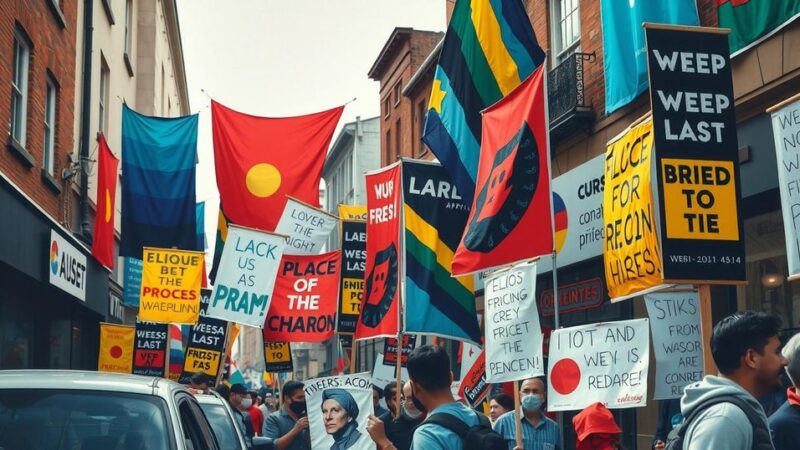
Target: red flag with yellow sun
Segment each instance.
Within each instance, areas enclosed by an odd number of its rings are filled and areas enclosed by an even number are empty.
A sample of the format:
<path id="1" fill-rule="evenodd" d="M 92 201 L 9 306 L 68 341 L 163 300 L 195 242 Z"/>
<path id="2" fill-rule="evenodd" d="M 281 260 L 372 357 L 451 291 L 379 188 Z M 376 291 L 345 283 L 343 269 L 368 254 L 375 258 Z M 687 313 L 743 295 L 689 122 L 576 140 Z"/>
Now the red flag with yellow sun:
<path id="1" fill-rule="evenodd" d="M 238 225 L 269 231 L 274 230 L 287 202 L 287 195 L 313 205 L 319 204 L 319 185 L 326 153 L 344 106 L 302 116 L 277 118 L 253 116 L 233 110 L 212 100 L 212 122 L 216 175 L 221 204 L 229 221 Z"/>

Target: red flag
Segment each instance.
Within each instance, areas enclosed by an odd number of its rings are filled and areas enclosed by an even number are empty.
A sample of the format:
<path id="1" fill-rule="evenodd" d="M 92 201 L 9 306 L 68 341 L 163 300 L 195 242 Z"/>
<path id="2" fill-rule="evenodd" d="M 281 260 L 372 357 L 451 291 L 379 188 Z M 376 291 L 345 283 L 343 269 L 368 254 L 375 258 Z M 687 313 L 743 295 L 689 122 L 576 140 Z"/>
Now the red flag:
<path id="1" fill-rule="evenodd" d="M 367 230 L 365 278 L 365 287 L 360 314 L 356 327 L 354 339 L 361 339 L 379 337 L 394 337 L 398 331 L 398 316 L 400 251 L 399 238 L 400 234 L 401 182 L 401 170 L 399 162 L 380 170 L 366 175 L 367 215 Z"/>
<path id="2" fill-rule="evenodd" d="M 335 322 L 337 310 L 341 252 L 339 250 L 318 255 L 283 255 L 274 288 L 263 330 L 264 342 L 323 342 L 333 337 L 335 330 Z"/>
<path id="3" fill-rule="evenodd" d="M 319 205 L 319 184 L 328 147 L 344 106 L 304 116 L 278 118 L 258 117 L 237 112 L 212 100 L 212 125 L 217 185 L 226 217 L 234 224 L 273 232 L 290 196 L 312 205 Z"/>
<path id="4" fill-rule="evenodd" d="M 114 224 L 115 200 L 117 181 L 117 173 L 119 161 L 110 150 L 104 137 L 101 133 L 98 145 L 98 180 L 96 200 L 96 213 L 94 225 L 94 236 L 92 246 L 92 255 L 101 263 L 112 270 L 114 266 Z"/>
<path id="5" fill-rule="evenodd" d="M 545 111 L 545 96 L 542 65 L 525 81 L 504 98 L 483 112 L 481 148 L 475 195 L 466 229 L 452 263 L 452 275 L 461 275 L 504 265 L 553 253 L 553 239 L 549 166 L 549 153 L 547 147 L 547 123 Z"/>

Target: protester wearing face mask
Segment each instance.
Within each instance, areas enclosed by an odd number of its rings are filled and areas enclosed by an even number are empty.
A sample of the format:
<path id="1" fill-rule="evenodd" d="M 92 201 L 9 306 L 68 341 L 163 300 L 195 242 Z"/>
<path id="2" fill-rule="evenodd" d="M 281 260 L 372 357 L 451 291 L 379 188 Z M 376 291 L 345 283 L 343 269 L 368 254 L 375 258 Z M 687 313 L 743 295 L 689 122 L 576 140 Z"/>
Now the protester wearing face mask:
<path id="1" fill-rule="evenodd" d="M 279 410 L 269 415 L 264 421 L 262 436 L 273 439 L 276 450 L 311 450 L 310 437 L 308 430 L 309 424 L 306 414 L 306 403 L 303 383 L 298 381 L 287 381 L 282 388 L 283 405 Z"/>
<path id="2" fill-rule="evenodd" d="M 246 436 L 252 438 L 255 434 L 251 418 L 248 410 L 250 406 L 251 400 L 247 390 L 242 384 L 231 384 L 228 401 L 232 409 L 240 415 L 244 430 Z"/>
<path id="3" fill-rule="evenodd" d="M 543 407 L 546 397 L 546 385 L 544 379 L 539 377 L 523 380 L 519 390 L 523 416 L 522 421 L 522 441 L 524 450 L 551 450 L 562 449 L 558 424 L 545 416 L 543 412 Z M 516 411 L 511 411 L 499 417 L 495 423 L 494 428 L 506 441 L 509 449 L 516 449 Z"/>
<path id="4" fill-rule="evenodd" d="M 397 418 L 391 419 L 386 415 L 382 416 L 383 420 L 374 416 L 370 416 L 367 427 L 368 432 L 376 444 L 379 450 L 388 450 L 394 448 L 398 450 L 409 450 L 414 429 L 421 423 L 424 418 L 424 414 L 415 407 L 413 401 L 412 387 L 410 382 L 406 382 L 403 386 L 401 398 L 400 410 L 400 414 Z"/>

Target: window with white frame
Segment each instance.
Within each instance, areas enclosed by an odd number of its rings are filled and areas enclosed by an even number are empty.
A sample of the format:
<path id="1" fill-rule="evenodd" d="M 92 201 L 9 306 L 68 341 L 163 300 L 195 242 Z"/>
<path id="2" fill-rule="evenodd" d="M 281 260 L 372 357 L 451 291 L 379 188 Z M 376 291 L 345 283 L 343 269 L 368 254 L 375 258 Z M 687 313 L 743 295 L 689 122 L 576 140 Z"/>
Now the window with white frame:
<path id="1" fill-rule="evenodd" d="M 578 51 L 581 33 L 580 26 L 580 13 L 579 0 L 552 0 L 552 17 L 553 43 L 555 63 L 558 64 L 570 55 Z"/>
<path id="2" fill-rule="evenodd" d="M 131 55 L 132 47 L 132 22 L 133 18 L 132 17 L 133 13 L 132 8 L 132 0 L 126 0 L 125 11 L 125 42 L 124 53 L 129 56 Z"/>
<path id="3" fill-rule="evenodd" d="M 21 33 L 17 31 L 14 36 L 13 56 L 12 97 L 10 127 L 11 137 L 19 144 L 24 147 L 26 143 L 26 126 L 28 95 L 28 72 L 30 56 L 30 46 L 27 40 Z"/>
<path id="4" fill-rule="evenodd" d="M 110 72 L 107 64 L 104 58 L 101 55 L 101 67 L 99 88 L 100 86 L 98 110 L 99 115 L 98 130 L 107 136 L 107 132 L 109 97 L 109 82 Z"/>
<path id="5" fill-rule="evenodd" d="M 55 82 L 48 76 L 46 84 L 45 114 L 44 121 L 44 137 L 43 160 L 43 167 L 49 175 L 53 175 L 54 171 L 56 120 L 57 94 L 57 87 Z"/>

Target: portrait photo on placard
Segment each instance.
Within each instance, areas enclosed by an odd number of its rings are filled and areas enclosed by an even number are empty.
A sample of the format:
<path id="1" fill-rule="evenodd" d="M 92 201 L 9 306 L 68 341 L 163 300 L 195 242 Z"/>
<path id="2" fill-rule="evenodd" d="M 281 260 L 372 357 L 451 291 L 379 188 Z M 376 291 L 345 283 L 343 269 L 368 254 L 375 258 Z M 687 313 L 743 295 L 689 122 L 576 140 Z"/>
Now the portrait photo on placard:
<path id="1" fill-rule="evenodd" d="M 306 396 L 308 408 L 309 425 L 313 450 L 371 450 L 376 447 L 366 430 L 366 426 L 369 415 L 373 413 L 372 392 L 368 375 L 359 380 L 366 388 L 359 387 L 342 377 L 329 377 L 339 382 L 329 382 L 324 384 L 325 388 L 321 389 L 306 389 Z"/>

